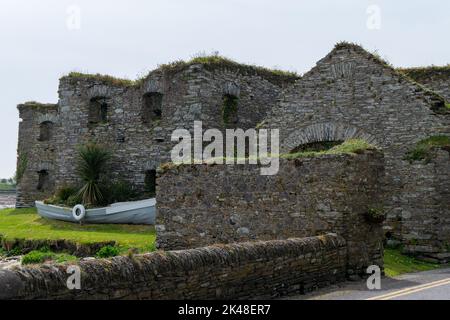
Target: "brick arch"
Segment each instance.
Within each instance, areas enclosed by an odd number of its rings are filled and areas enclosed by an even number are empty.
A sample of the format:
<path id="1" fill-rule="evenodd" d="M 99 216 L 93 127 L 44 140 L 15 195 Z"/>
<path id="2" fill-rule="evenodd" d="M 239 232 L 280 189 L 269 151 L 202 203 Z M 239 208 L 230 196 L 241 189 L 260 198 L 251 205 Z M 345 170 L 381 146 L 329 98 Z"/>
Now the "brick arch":
<path id="1" fill-rule="evenodd" d="M 290 133 L 288 137 L 283 142 L 281 148 L 283 152 L 288 152 L 301 145 L 315 142 L 330 141 L 343 141 L 356 138 L 364 140 L 373 145 L 378 146 L 378 144 L 374 136 L 371 135 L 359 128 L 338 123 L 319 123 L 297 129 Z"/>

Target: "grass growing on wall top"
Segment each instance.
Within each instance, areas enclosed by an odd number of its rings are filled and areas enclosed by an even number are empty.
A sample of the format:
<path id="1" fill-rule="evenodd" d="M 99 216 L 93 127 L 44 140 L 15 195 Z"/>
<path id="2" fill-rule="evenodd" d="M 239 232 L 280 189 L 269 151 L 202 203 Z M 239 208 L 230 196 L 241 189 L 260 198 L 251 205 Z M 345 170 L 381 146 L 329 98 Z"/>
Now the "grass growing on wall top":
<path id="1" fill-rule="evenodd" d="M 301 158 L 315 157 L 323 155 L 354 154 L 358 154 L 362 153 L 366 150 L 376 150 L 377 148 L 365 141 L 360 139 L 349 139 L 338 145 L 328 150 L 322 151 L 312 151 L 298 152 L 286 154 L 278 154 L 280 155 L 272 154 L 267 156 L 273 158 L 279 157 L 281 159 L 287 159 L 289 160 Z M 222 157 L 216 157 L 209 159 L 205 160 L 193 161 L 193 164 L 212 164 L 221 160 L 224 164 L 228 160 L 259 160 L 259 157 L 243 157 L 245 158 L 237 157 L 232 158 Z M 185 164 L 179 163 L 167 162 L 159 166 L 159 172 L 165 172 L 183 165 Z"/>
<path id="2" fill-rule="evenodd" d="M 363 152 L 366 150 L 372 150 L 377 148 L 365 141 L 361 139 L 349 139 L 338 145 L 331 148 L 331 149 L 323 151 L 315 151 L 297 152 L 288 154 L 280 155 L 280 158 L 291 159 L 306 157 L 311 157 L 329 154 L 358 154 Z"/>
<path id="3" fill-rule="evenodd" d="M 96 80 L 102 82 L 118 86 L 126 86 L 124 87 L 132 86 L 136 84 L 136 81 L 128 79 L 117 78 L 109 75 L 105 75 L 97 73 L 98 74 L 92 74 L 77 72 L 70 72 L 70 73 L 66 75 L 61 78 L 62 79 L 66 78 L 75 80 L 79 79 L 83 80 L 88 79 Z"/>
<path id="4" fill-rule="evenodd" d="M 6 209 L 0 210 L 0 235 L 6 240 L 22 239 L 35 240 L 55 240 L 62 239 L 79 243 L 91 243 L 112 241 L 116 241 L 118 247 L 123 251 L 134 248 L 141 252 L 153 251 L 156 234 L 153 226 L 145 225 L 94 224 L 88 224 L 82 225 L 75 223 L 46 219 L 40 217 L 35 208 L 30 208 L 26 209 Z"/>
<path id="5" fill-rule="evenodd" d="M 446 80 L 450 78 L 450 63 L 449 65 L 443 66 L 415 67 L 417 68 L 398 68 L 397 70 L 407 75 L 411 78 L 417 81 L 438 80 Z"/>
<path id="6" fill-rule="evenodd" d="M 233 60 L 215 53 L 210 55 L 198 54 L 188 61 L 180 60 L 165 64 L 159 65 L 158 69 L 168 72 L 175 73 L 181 71 L 190 66 L 196 64 L 202 64 L 206 69 L 211 70 L 222 68 L 238 71 L 243 74 L 253 75 L 257 75 L 269 81 L 277 84 L 288 83 L 293 83 L 301 77 L 297 73 L 293 72 L 276 69 L 271 69 L 255 65 L 239 63 Z"/>
<path id="7" fill-rule="evenodd" d="M 154 71 L 161 70 L 166 72 L 175 73 L 179 72 L 195 64 L 201 64 L 205 66 L 205 68 L 211 70 L 219 68 L 226 68 L 232 70 L 238 71 L 244 74 L 255 75 L 261 76 L 269 81 L 277 84 L 288 83 L 292 83 L 301 77 L 295 72 L 286 71 L 277 69 L 271 69 L 255 65 L 243 64 L 217 54 L 206 55 L 204 54 L 199 54 L 188 60 L 179 60 L 164 64 L 160 64 L 157 69 L 134 80 L 113 77 L 113 76 L 96 73 L 97 74 L 92 74 L 75 71 L 61 77 L 61 79 L 84 80 L 88 80 L 90 79 L 113 85 L 128 87 L 141 85 L 149 75 Z"/>

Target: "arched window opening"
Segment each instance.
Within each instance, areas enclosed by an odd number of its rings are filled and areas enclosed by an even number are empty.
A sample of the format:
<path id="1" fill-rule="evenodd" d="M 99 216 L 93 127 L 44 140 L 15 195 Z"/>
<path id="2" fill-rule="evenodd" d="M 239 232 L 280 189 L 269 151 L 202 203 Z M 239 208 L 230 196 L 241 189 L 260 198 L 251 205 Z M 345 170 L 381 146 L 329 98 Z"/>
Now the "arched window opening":
<path id="1" fill-rule="evenodd" d="M 342 144 L 345 141 L 316 141 L 318 142 L 313 142 L 305 144 L 300 145 L 291 150 L 290 153 L 309 152 L 316 152 L 325 151 L 329 150 L 338 145 Z"/>
<path id="2" fill-rule="evenodd" d="M 238 97 L 235 96 L 230 94 L 225 94 L 223 97 L 222 117 L 224 125 L 228 127 L 232 127 L 236 125 L 237 125 L 238 119 Z"/>
<path id="3" fill-rule="evenodd" d="M 44 191 L 48 189 L 49 181 L 49 175 L 47 170 L 42 170 L 38 172 L 38 181 L 37 190 L 40 191 Z"/>
<path id="4" fill-rule="evenodd" d="M 162 106 L 163 94 L 156 92 L 152 92 L 144 95 L 143 100 L 142 110 L 141 114 L 142 122 L 147 125 L 154 121 L 160 120 L 162 116 Z"/>
<path id="5" fill-rule="evenodd" d="M 41 141 L 48 141 L 51 139 L 52 135 L 53 127 L 53 123 L 50 121 L 45 121 L 40 124 L 40 132 L 38 140 Z"/>
<path id="6" fill-rule="evenodd" d="M 144 190 L 145 192 L 151 194 L 149 195 L 154 196 L 156 192 L 156 170 L 152 169 L 153 170 L 149 170 L 145 171 Z"/>
<path id="7" fill-rule="evenodd" d="M 107 120 L 108 114 L 108 104 L 106 100 L 107 99 L 102 97 L 100 98 L 93 98 L 90 100 L 89 111 L 89 124 L 91 124 L 106 123 L 108 119 Z"/>

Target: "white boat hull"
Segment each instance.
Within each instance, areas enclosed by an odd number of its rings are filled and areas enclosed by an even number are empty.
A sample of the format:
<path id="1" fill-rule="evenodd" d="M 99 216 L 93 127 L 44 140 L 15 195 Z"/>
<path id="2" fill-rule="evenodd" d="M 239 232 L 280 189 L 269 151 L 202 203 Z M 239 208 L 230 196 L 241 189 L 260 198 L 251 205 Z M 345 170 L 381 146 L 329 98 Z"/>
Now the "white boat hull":
<path id="1" fill-rule="evenodd" d="M 153 198 L 145 200 L 129 202 L 117 203 L 107 207 L 91 209 L 87 209 L 85 217 L 82 221 L 83 223 L 102 224 L 144 224 L 153 225 L 155 224 L 156 204 L 156 200 Z M 72 215 L 72 209 L 58 206 L 45 204 L 41 201 L 36 201 L 35 203 L 39 215 L 45 218 L 54 219 L 71 222 L 78 222 Z"/>

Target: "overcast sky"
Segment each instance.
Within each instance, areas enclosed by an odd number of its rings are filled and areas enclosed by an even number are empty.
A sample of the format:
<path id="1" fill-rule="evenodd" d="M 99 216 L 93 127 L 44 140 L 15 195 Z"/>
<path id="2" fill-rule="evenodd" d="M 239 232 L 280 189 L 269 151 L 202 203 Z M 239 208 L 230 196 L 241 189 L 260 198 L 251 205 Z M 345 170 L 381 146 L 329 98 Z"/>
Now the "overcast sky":
<path id="1" fill-rule="evenodd" d="M 39 0 L 0 0 L 0 148 L 0 177 L 11 177 L 15 171 L 18 119 L 17 104 L 26 101 L 57 102 L 58 78 L 69 71 L 105 73 L 121 77 L 133 78 L 154 68 L 159 64 L 178 59 L 187 59 L 196 53 L 217 51 L 238 61 L 305 73 L 337 43 L 344 40 L 360 43 L 368 50 L 375 51 L 397 66 L 443 65 L 450 62 L 450 43 L 448 39 L 450 32 L 450 1 L 438 0 L 393 0 L 377 1 L 355 0 L 274 1 L 258 0 L 101 0 L 89 1 Z"/>

